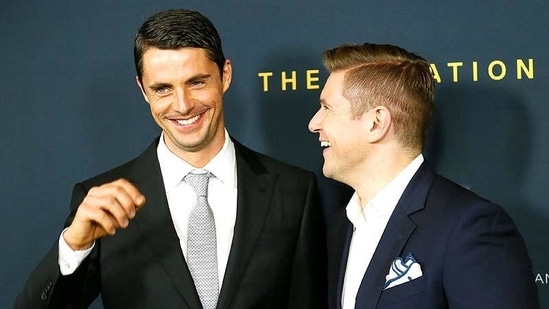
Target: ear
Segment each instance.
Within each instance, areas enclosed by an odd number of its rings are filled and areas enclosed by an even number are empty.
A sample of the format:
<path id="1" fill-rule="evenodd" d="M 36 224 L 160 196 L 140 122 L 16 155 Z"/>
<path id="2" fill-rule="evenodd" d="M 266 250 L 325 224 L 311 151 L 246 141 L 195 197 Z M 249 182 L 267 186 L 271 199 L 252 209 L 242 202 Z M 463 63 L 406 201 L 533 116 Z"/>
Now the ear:
<path id="1" fill-rule="evenodd" d="M 223 93 L 224 93 L 228 90 L 231 83 L 232 77 L 232 66 L 230 60 L 227 59 L 223 67 L 223 73 L 222 77 L 223 87 Z"/>
<path id="2" fill-rule="evenodd" d="M 384 106 L 378 106 L 365 113 L 367 119 L 366 119 L 368 138 L 369 142 L 374 143 L 378 142 L 384 139 L 388 136 L 390 129 L 392 125 L 392 118 L 389 110 Z"/>
<path id="3" fill-rule="evenodd" d="M 148 103 L 149 103 L 148 97 L 147 96 L 145 92 L 142 84 L 138 76 L 136 76 L 136 82 L 138 86 L 140 89 L 145 101 Z"/>

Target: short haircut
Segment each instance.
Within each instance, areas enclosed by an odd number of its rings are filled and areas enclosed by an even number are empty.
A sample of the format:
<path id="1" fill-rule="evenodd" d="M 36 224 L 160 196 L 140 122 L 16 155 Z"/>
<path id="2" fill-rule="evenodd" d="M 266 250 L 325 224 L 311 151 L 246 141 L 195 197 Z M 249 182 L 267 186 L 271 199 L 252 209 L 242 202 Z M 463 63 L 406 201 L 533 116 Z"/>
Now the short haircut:
<path id="1" fill-rule="evenodd" d="M 137 76 L 141 80 L 143 69 L 142 57 L 146 50 L 152 47 L 165 50 L 172 49 L 178 49 L 188 47 L 205 49 L 210 60 L 216 63 L 222 75 L 225 59 L 222 48 L 221 39 L 217 30 L 211 21 L 206 17 L 198 12 L 184 9 L 173 9 L 157 13 L 147 19 L 139 29 L 136 35 L 134 45 L 134 59 Z"/>
<path id="2" fill-rule="evenodd" d="M 345 75 L 342 95 L 351 102 L 352 117 L 360 117 L 364 112 L 381 105 L 386 107 L 390 111 L 394 126 L 394 131 L 397 139 L 404 148 L 423 149 L 425 142 L 425 135 L 434 113 L 434 92 L 435 82 L 428 62 L 423 58 L 394 45 L 366 43 L 362 45 L 346 44 L 323 52 L 323 63 L 329 72 L 342 71 L 347 71 Z"/>

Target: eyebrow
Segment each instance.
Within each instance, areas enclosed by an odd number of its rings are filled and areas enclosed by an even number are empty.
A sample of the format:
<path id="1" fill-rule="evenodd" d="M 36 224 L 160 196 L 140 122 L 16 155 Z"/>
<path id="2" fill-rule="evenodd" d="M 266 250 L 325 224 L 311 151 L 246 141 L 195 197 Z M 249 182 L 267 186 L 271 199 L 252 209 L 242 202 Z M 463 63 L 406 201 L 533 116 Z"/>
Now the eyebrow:
<path id="1" fill-rule="evenodd" d="M 188 84 L 198 80 L 209 79 L 211 76 L 211 74 L 199 74 L 190 78 L 184 83 Z"/>
<path id="2" fill-rule="evenodd" d="M 330 107 L 331 105 L 327 103 L 324 99 L 320 98 L 319 101 L 320 104 L 326 106 Z"/>
<path id="3" fill-rule="evenodd" d="M 167 87 L 171 87 L 171 84 L 160 82 L 158 82 L 153 84 L 148 87 L 149 89 L 154 90 L 161 88 Z"/>
<path id="4" fill-rule="evenodd" d="M 211 77 L 211 74 L 199 74 L 189 78 L 189 79 L 185 81 L 185 84 L 188 84 L 196 81 L 199 80 L 207 79 Z M 156 82 L 147 87 L 150 88 L 148 89 L 155 90 L 161 88 L 168 87 L 172 87 L 172 85 L 168 83 L 160 82 Z"/>

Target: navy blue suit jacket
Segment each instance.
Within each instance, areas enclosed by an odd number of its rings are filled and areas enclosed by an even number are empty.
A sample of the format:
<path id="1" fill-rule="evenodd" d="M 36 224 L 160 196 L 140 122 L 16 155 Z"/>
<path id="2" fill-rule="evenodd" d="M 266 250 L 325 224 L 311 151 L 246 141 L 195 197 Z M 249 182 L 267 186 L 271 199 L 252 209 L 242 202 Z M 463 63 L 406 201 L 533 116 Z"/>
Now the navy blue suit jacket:
<path id="1" fill-rule="evenodd" d="M 523 240 L 509 216 L 498 206 L 438 175 L 424 162 L 407 186 L 390 219 L 364 276 L 357 294 L 355 308 L 366 309 L 382 308 L 389 309 L 470 309 L 475 308 L 490 309 L 539 309 L 539 303 L 530 260 Z M 343 283 L 352 231 L 352 225 L 346 216 L 345 209 L 341 209 L 330 228 L 328 236 L 329 264 L 329 305 L 331 309 L 340 309 Z M 419 278 L 385 290 L 383 288 L 392 261 L 398 257 L 404 258 L 408 253 L 412 254 L 421 266 L 423 275 Z"/>

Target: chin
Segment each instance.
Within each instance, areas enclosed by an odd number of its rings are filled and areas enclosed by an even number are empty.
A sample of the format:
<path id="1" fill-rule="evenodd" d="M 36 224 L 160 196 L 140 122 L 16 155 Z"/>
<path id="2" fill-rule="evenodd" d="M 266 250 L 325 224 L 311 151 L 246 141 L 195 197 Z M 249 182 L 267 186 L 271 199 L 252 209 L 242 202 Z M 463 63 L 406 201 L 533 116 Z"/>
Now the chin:
<path id="1" fill-rule="evenodd" d="M 333 175 L 330 169 L 326 167 L 326 165 L 325 163 L 322 169 L 323 174 L 325 177 L 333 179 Z"/>

